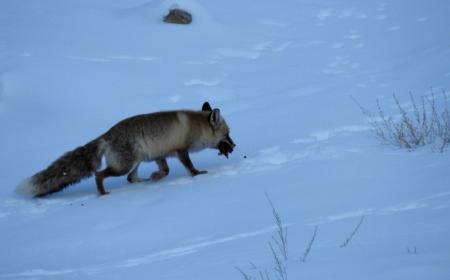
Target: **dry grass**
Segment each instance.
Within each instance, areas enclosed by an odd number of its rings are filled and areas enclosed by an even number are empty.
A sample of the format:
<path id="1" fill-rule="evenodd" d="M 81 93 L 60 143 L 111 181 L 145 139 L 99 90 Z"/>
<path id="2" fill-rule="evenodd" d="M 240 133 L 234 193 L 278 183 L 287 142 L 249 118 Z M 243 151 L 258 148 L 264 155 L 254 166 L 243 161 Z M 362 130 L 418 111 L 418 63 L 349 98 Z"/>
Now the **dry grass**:
<path id="1" fill-rule="evenodd" d="M 348 246 L 350 242 L 356 234 L 358 231 L 364 220 L 365 216 L 362 216 L 359 221 L 357 225 L 352 232 L 340 246 L 340 248 L 343 248 Z"/>
<path id="2" fill-rule="evenodd" d="M 368 121 L 374 134 L 385 144 L 391 145 L 406 149 L 410 151 L 422 146 L 430 145 L 433 151 L 444 152 L 450 144 L 450 112 L 448 102 L 447 94 L 443 92 L 440 104 L 436 103 L 437 98 L 432 90 L 430 95 L 421 97 L 419 104 L 411 93 L 410 95 L 409 106 L 402 105 L 394 94 L 393 97 L 398 116 L 394 118 L 386 115 L 378 99 L 377 102 L 377 112 L 373 113 L 364 107 L 353 98 L 354 101 L 362 111 L 364 115 L 368 117 Z"/>
<path id="3" fill-rule="evenodd" d="M 278 253 L 282 256 L 285 261 L 288 259 L 288 248 L 287 231 L 287 227 L 283 225 L 281 218 L 278 212 L 270 198 L 267 192 L 265 195 L 271 207 L 274 220 L 274 222 L 277 228 L 276 233 L 276 235 L 272 236 L 272 242 L 276 245 Z M 270 247 L 272 247 L 272 245 L 270 242 Z"/>
<path id="4" fill-rule="evenodd" d="M 310 241 L 309 242 L 307 247 L 301 259 L 301 262 L 306 262 L 306 260 L 308 256 L 311 251 L 313 245 L 317 235 L 318 228 L 319 227 L 315 226 L 314 232 Z"/>
<path id="5" fill-rule="evenodd" d="M 272 212 L 272 214 L 276 228 L 276 234 L 272 236 L 271 240 L 268 243 L 273 260 L 273 266 L 269 273 L 267 269 L 262 270 L 255 265 L 251 262 L 250 263 L 253 270 L 256 270 L 256 275 L 246 272 L 238 267 L 234 268 L 240 273 L 244 280 L 269 280 L 273 279 L 282 280 L 288 280 L 287 273 L 285 263 L 288 258 L 288 251 L 287 228 L 283 223 L 281 218 L 270 197 L 268 193 L 264 193 L 270 205 Z"/>

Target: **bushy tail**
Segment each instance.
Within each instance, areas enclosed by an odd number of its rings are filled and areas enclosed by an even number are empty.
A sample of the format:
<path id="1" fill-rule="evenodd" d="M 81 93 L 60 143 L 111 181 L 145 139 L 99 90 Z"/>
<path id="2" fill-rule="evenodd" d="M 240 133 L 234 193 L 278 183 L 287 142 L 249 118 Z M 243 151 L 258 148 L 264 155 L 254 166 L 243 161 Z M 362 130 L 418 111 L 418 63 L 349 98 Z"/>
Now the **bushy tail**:
<path id="1" fill-rule="evenodd" d="M 101 163 L 101 159 L 103 152 L 100 146 L 100 137 L 83 146 L 77 148 L 72 151 L 66 153 L 44 170 L 37 173 L 20 184 L 17 189 L 17 192 L 22 194 L 31 195 L 35 197 L 42 197 L 52 193 L 60 191 L 67 187 L 80 181 L 85 178 L 90 177 L 97 169 Z"/>

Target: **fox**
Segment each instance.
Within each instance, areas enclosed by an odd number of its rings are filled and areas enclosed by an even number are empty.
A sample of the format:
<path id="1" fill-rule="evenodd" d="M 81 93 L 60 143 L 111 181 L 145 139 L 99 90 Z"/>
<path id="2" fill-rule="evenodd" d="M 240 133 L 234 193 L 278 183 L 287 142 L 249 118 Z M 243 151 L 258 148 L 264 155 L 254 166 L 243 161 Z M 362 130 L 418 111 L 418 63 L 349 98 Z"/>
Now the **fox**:
<path id="1" fill-rule="evenodd" d="M 104 188 L 104 180 L 109 177 L 115 177 L 127 175 L 127 181 L 131 183 L 141 182 L 145 180 L 157 181 L 169 175 L 169 167 L 167 163 L 167 157 L 176 156 L 191 176 L 206 174 L 207 170 L 199 170 L 195 168 L 188 154 L 209 148 L 219 150 L 219 155 L 223 155 L 227 158 L 233 151 L 236 145 L 230 136 L 230 129 L 218 108 L 213 109 L 208 102 L 204 102 L 200 111 L 186 110 L 166 111 L 137 115 L 124 119 L 113 126 L 102 135 L 86 144 L 64 154 L 45 169 L 27 179 L 17 187 L 17 192 L 35 197 L 44 197 L 53 193 L 61 191 L 67 187 L 94 175 L 97 189 L 99 195 L 105 195 L 110 193 Z M 147 180 L 138 177 L 138 168 L 141 162 L 155 161 L 159 169 L 152 173 Z M 102 170 L 98 170 L 102 163 L 104 157 L 107 166 Z"/>

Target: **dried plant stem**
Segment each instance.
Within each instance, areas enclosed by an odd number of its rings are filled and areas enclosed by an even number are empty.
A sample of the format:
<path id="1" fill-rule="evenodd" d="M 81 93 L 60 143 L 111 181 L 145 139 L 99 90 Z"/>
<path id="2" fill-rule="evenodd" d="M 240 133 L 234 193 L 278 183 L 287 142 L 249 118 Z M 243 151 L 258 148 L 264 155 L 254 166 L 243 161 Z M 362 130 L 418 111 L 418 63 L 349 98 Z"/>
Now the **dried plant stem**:
<path id="1" fill-rule="evenodd" d="M 245 272 L 241 269 L 239 267 L 235 267 L 235 268 L 242 276 L 244 280 L 252 280 L 254 279 L 253 276 L 252 276 L 249 274 Z"/>
<path id="2" fill-rule="evenodd" d="M 347 247 L 350 242 L 353 238 L 359 229 L 362 224 L 364 220 L 365 216 L 362 216 L 359 221 L 357 225 L 354 229 L 350 235 L 340 246 L 342 248 Z"/>
<path id="3" fill-rule="evenodd" d="M 316 237 L 318 229 L 318 226 L 315 226 L 314 232 L 312 237 L 309 243 L 307 248 L 304 253 L 301 259 L 301 262 L 306 262 L 306 260 L 311 250 L 311 249 Z"/>
<path id="4" fill-rule="evenodd" d="M 278 255 L 274 249 L 272 244 L 273 243 L 269 242 L 269 246 L 271 250 L 274 261 L 274 270 L 276 273 L 277 279 L 280 280 L 287 280 L 287 275 L 285 266 L 283 260 Z"/>
<path id="5" fill-rule="evenodd" d="M 273 269 L 269 275 L 268 270 L 263 270 L 259 269 L 254 263 L 250 262 L 251 268 L 255 270 L 256 276 L 252 274 L 247 273 L 238 267 L 234 268 L 240 273 L 244 280 L 271 280 L 270 275 L 274 276 L 278 280 L 287 280 L 287 273 L 285 265 L 285 261 L 287 261 L 288 257 L 287 227 L 283 225 L 283 223 L 279 214 L 268 194 L 269 193 L 264 193 L 271 207 L 274 221 L 276 229 L 276 234 L 272 236 L 271 241 L 268 242 L 269 246 L 273 259 Z"/>
<path id="6" fill-rule="evenodd" d="M 275 236 L 272 236 L 272 240 L 275 244 L 276 245 L 279 252 L 282 256 L 284 260 L 288 260 L 288 248 L 287 231 L 287 227 L 283 225 L 281 218 L 279 214 L 271 200 L 268 194 L 269 193 L 265 193 L 267 199 L 272 209 L 272 212 L 275 224 L 277 228 Z"/>

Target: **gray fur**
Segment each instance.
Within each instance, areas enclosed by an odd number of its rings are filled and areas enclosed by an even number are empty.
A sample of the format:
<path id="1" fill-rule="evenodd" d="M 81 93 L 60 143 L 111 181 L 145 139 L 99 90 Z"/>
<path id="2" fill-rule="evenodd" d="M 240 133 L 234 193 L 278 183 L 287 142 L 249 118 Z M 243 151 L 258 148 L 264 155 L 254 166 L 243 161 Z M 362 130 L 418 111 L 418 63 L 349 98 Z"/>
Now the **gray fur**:
<path id="1" fill-rule="evenodd" d="M 96 139 L 83 146 L 77 148 L 72 151 L 68 152 L 55 161 L 48 167 L 32 176 L 26 183 L 21 185 L 21 189 L 17 191 L 24 193 L 28 193 L 34 196 L 39 197 L 60 191 L 65 188 L 80 181 L 85 178 L 90 177 L 100 164 L 101 160 L 101 152 L 99 148 L 99 139 Z"/>
<path id="2" fill-rule="evenodd" d="M 149 176 L 153 180 L 158 180 L 168 175 L 169 169 L 165 158 L 169 156 L 177 156 L 192 176 L 207 173 L 195 169 L 189 157 L 189 153 L 208 148 L 220 149 L 225 141 L 231 142 L 229 152 L 231 153 L 234 144 L 229 136 L 229 129 L 225 121 L 221 116 L 218 109 L 211 110 L 209 104 L 205 102 L 202 111 L 171 111 L 133 116 L 118 123 L 101 136 L 87 144 L 65 154 L 54 162 L 46 169 L 37 173 L 18 187 L 18 192 L 27 193 L 39 197 L 60 191 L 66 187 L 76 183 L 83 179 L 92 176 L 95 171 L 97 188 L 100 194 L 108 194 L 103 185 L 103 181 L 106 177 L 127 175 L 128 182 L 140 182 L 136 172 L 141 161 L 155 161 L 160 169 Z M 107 166 L 104 170 L 97 172 L 103 156 L 106 160 Z"/>

